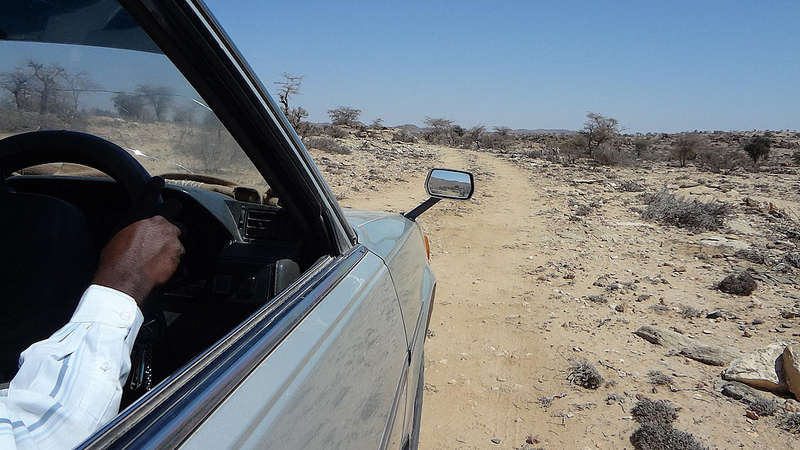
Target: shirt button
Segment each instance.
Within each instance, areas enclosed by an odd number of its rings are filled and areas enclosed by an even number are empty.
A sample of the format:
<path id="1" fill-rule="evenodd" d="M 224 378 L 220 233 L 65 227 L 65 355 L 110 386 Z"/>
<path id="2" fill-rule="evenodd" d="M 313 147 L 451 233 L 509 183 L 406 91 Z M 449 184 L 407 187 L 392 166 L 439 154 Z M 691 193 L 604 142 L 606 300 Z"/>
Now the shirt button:
<path id="1" fill-rule="evenodd" d="M 131 319 L 131 314 L 128 312 L 121 312 L 119 315 L 120 318 L 124 321 L 130 321 Z"/>
<path id="2" fill-rule="evenodd" d="M 100 367 L 102 371 L 106 372 L 107 371 L 110 369 L 110 364 L 107 362 L 103 362 Z"/>

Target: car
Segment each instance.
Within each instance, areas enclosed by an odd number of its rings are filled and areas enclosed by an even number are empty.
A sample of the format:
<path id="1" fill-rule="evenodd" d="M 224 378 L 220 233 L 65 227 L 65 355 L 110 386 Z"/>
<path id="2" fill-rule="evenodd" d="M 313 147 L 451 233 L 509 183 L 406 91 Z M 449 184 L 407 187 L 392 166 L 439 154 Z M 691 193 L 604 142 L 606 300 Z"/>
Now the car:
<path id="1" fill-rule="evenodd" d="M 157 301 L 138 336 L 120 414 L 84 442 L 81 448 L 417 448 L 420 423 L 424 367 L 424 343 L 437 289 L 427 239 L 415 219 L 440 199 L 468 200 L 474 190 L 474 177 L 468 172 L 433 167 L 425 182 L 430 198 L 406 214 L 342 209 L 292 127 L 204 4 L 197 0 L 70 0 L 55 2 L 21 0 L 0 4 L 2 96 L 0 100 L 0 267 L 0 296 L 4 312 L 0 321 L 0 383 L 13 378 L 19 352 L 65 323 L 92 276 L 100 250 L 144 190 L 151 175 L 160 175 L 168 182 L 161 195 L 164 204 L 179 202 L 182 208 L 174 219 L 186 227 L 182 240 L 187 251 L 173 277 L 152 295 Z"/>

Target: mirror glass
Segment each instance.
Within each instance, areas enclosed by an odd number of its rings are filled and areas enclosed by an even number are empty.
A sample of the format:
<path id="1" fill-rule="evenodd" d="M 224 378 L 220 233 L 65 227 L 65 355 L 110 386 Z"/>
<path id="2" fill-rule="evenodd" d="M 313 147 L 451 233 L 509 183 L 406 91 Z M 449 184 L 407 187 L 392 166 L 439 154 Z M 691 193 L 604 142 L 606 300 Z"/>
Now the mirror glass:
<path id="1" fill-rule="evenodd" d="M 466 200 L 471 197 L 474 189 L 473 178 L 470 173 L 461 171 L 442 169 L 433 169 L 429 174 L 426 183 L 426 188 L 429 195 L 433 197 L 449 199 Z"/>

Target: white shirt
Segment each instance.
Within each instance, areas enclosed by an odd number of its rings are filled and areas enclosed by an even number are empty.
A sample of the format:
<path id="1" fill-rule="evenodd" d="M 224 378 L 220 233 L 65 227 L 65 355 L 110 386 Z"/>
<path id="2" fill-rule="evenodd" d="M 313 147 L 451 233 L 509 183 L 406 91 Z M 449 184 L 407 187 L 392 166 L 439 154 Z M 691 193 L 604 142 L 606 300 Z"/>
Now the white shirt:
<path id="1" fill-rule="evenodd" d="M 19 371 L 5 390 L 0 391 L 0 449 L 62 449 L 75 447 L 116 415 L 119 409 L 123 385 L 131 368 L 130 355 L 136 335 L 143 321 L 141 312 L 132 297 L 118 291 L 98 285 L 92 285 L 85 291 L 75 312 L 68 323 L 46 340 L 33 344 L 21 354 Z"/>

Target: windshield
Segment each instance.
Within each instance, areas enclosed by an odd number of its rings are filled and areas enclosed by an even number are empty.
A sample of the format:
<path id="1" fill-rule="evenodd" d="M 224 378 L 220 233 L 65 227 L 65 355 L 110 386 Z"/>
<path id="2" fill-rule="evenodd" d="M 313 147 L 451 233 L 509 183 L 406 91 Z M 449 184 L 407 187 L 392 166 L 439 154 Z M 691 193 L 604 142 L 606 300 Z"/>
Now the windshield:
<path id="1" fill-rule="evenodd" d="M 126 149 L 153 175 L 160 174 L 175 179 L 190 179 L 220 184 L 243 185 L 265 191 L 266 184 L 243 152 L 204 101 L 177 70 L 119 5 L 110 1 L 84 2 L 76 7 L 63 6 L 60 10 L 51 12 L 46 21 L 41 20 L 41 15 L 27 22 L 25 13 L 2 11 L 2 35 L 9 40 L 0 41 L 0 134 L 0 138 L 19 133 L 45 129 L 65 129 L 85 132 L 102 137 Z"/>

